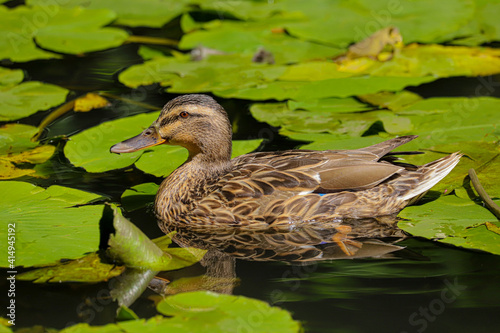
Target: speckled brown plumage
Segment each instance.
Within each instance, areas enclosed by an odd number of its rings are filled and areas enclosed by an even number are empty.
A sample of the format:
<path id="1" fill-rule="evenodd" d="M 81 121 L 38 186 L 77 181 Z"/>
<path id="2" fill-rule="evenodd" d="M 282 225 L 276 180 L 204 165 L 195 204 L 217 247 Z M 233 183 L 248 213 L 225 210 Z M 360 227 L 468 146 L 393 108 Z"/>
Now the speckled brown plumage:
<path id="1" fill-rule="evenodd" d="M 355 150 L 329 150 L 325 151 L 293 150 L 278 152 L 261 152 L 244 155 L 231 160 L 231 127 L 224 109 L 207 95 L 183 95 L 167 103 L 153 125 L 138 136 L 111 147 L 113 152 L 129 152 L 160 143 L 180 145 L 189 150 L 189 159 L 164 180 L 157 194 L 155 207 L 162 229 L 166 230 L 173 225 L 202 225 L 206 227 L 236 227 L 248 229 L 264 229 L 268 228 L 288 230 L 302 224 L 339 223 L 344 219 L 357 219 L 394 214 L 419 197 L 450 172 L 460 159 L 461 154 L 455 153 L 422 166 L 411 166 L 395 162 L 391 150 L 416 138 L 416 136 L 405 136 L 389 140 L 372 146 Z"/>

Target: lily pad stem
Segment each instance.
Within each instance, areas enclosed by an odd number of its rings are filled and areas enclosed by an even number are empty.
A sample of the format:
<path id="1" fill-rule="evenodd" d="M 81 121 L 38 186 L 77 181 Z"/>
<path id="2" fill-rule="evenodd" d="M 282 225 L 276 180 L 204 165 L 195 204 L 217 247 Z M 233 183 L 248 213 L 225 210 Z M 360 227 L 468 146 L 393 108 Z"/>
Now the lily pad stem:
<path id="1" fill-rule="evenodd" d="M 472 184 L 474 188 L 489 210 L 499 219 L 500 219 L 500 208 L 490 197 L 484 189 L 481 184 L 474 169 L 472 169 L 472 168 L 468 170 L 468 174 L 470 178 Z"/>

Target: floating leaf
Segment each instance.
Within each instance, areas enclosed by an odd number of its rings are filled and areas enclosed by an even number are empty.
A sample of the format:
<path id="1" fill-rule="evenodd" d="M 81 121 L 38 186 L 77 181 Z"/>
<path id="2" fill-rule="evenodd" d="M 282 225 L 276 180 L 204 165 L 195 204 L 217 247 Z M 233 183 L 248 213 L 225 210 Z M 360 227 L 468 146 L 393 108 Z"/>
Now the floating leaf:
<path id="1" fill-rule="evenodd" d="M 166 57 L 157 57 L 142 64 L 132 66 L 124 71 L 119 76 L 119 81 L 130 87 L 135 88 L 141 85 L 149 85 L 157 82 L 164 86 L 169 86 L 168 91 L 180 93 L 216 91 L 231 88 L 235 86 L 248 87 L 275 80 L 284 72 L 284 66 L 276 66 L 252 62 L 252 57 L 236 54 L 213 55 L 200 61 L 190 61 L 190 56 Z"/>
<path id="2" fill-rule="evenodd" d="M 488 229 L 485 223 L 497 220 L 494 215 L 485 208 L 476 204 L 469 200 L 456 197 L 452 195 L 448 195 L 426 204 L 420 206 L 406 207 L 398 216 L 409 220 L 398 222 L 399 227 L 415 236 L 419 236 L 462 247 L 482 250 L 496 254 L 500 254 L 500 235 Z"/>
<path id="3" fill-rule="evenodd" d="M 125 267 L 103 263 L 97 253 L 93 253 L 75 260 L 62 262 L 56 265 L 37 269 L 22 273 L 17 276 L 17 279 L 31 281 L 35 283 L 44 283 L 79 282 L 94 283 L 108 280 L 123 273 Z"/>
<path id="4" fill-rule="evenodd" d="M 51 84 L 47 84 L 35 81 L 31 81 L 29 82 L 25 82 L 15 86 L 8 86 L 0 89 L 0 121 L 14 120 L 26 117 L 41 110 L 45 110 L 61 103 L 65 101 L 68 90 Z"/>
<path id="5" fill-rule="evenodd" d="M 111 154 L 109 151 L 110 147 L 115 144 L 136 135 L 149 126 L 158 116 L 159 112 L 141 114 L 112 121 L 105 122 L 99 125 L 79 133 L 71 137 L 64 147 L 64 153 L 73 165 L 83 168 L 90 172 L 102 172 L 114 169 L 124 168 L 133 164 L 145 151 L 140 151 L 127 154 Z"/>
<path id="6" fill-rule="evenodd" d="M 285 33 L 283 29 L 276 31 L 274 28 L 283 26 L 283 20 L 268 20 L 260 22 L 237 22 L 226 20 L 221 21 L 213 21 L 203 27 L 212 29 L 204 30 L 198 30 L 184 35 L 179 44 L 180 49 L 192 49 L 201 45 L 202 46 L 230 53 L 235 52 L 248 55 L 252 55 L 256 53 L 258 49 L 262 47 L 272 53 L 277 64 L 283 64 L 296 62 L 310 59 L 331 57 L 342 53 L 339 48 L 319 44 L 295 38 Z"/>
<path id="7" fill-rule="evenodd" d="M 300 10 L 308 19 L 301 22 L 288 23 L 284 26 L 292 36 L 333 45 L 345 46 L 364 39 L 375 32 L 389 25 L 398 27 L 406 43 L 414 42 L 431 43 L 436 43 L 452 39 L 457 35 L 453 33 L 472 19 L 474 14 L 474 4 L 466 0 L 450 0 L 439 2 L 428 0 L 414 1 L 406 3 L 392 2 L 376 2 L 368 0 L 358 0 L 345 4 L 341 2 L 333 3 L 327 0 L 316 1 L 314 5 L 304 2 L 292 2 L 295 10 Z"/>
<path id="8" fill-rule="evenodd" d="M 398 91 L 409 86 L 415 86 L 436 80 L 429 75 L 428 77 L 352 77 L 331 79 L 319 81 L 309 82 L 277 81 L 267 83 L 254 87 L 240 89 L 238 88 L 229 89 L 224 91 L 213 91 L 218 96 L 229 98 L 237 98 L 255 100 L 263 100 L 270 99 L 283 100 L 287 99 L 304 100 L 333 97 L 347 97 L 357 95 L 369 94 L 384 91 Z"/>
<path id="9" fill-rule="evenodd" d="M 103 326 L 90 326 L 86 323 L 79 324 L 63 329 L 60 333 L 120 332 L 129 333 L 141 331 L 154 332 L 165 332 L 169 331 L 184 332 L 224 332 L 249 331 L 257 333 L 262 332 L 293 333 L 302 332 L 299 322 L 293 320 L 289 312 L 280 308 L 271 306 L 265 302 L 241 296 L 226 295 L 205 291 L 198 291 L 169 296 L 159 303 L 157 307 L 158 311 L 173 317 L 169 318 L 158 316 L 149 319 L 131 320 Z"/>
<path id="10" fill-rule="evenodd" d="M 23 71 L 19 69 L 14 69 L 14 70 L 1 67 L 0 68 L 0 87 L 5 86 L 10 86 L 15 85 L 23 81 L 24 75 Z"/>
<path id="11" fill-rule="evenodd" d="M 117 15 L 116 24 L 129 26 L 133 27 L 142 26 L 159 28 L 187 10 L 187 4 L 191 1 L 181 0 L 172 1 L 152 0 L 131 1 L 126 2 L 110 0 L 73 0 L 60 3 L 61 7 L 73 8 L 79 6 L 91 9 L 106 9 L 114 11 Z M 48 2 L 41 0 L 30 0 L 26 2 L 31 5 L 46 5 Z"/>
<path id="12" fill-rule="evenodd" d="M 28 7 L 21 5 L 11 9 L 0 7 L 0 31 L 7 37 L 4 42 L 0 42 L 0 59 L 8 59 L 18 62 L 23 62 L 37 59 L 58 58 L 56 54 L 38 49 L 37 44 L 48 50 L 72 54 L 78 54 L 100 50 L 121 45 L 127 39 L 128 35 L 125 31 L 117 28 L 102 27 L 112 22 L 116 18 L 116 14 L 108 9 L 87 9 L 80 7 L 68 9 L 51 4 L 50 6 L 40 6 Z M 45 20 L 43 24 L 38 23 L 39 17 Z"/>
<path id="13" fill-rule="evenodd" d="M 64 148 L 65 155 L 73 165 L 85 168 L 89 172 L 100 172 L 127 167 L 135 163 L 137 167 L 145 172 L 158 176 L 166 176 L 185 161 L 188 155 L 187 150 L 179 146 L 160 145 L 149 149 L 127 154 L 111 154 L 108 149 L 115 144 L 136 135 L 149 126 L 158 116 L 158 112 L 137 115 L 103 123 L 97 126 L 72 136 Z M 233 141 L 233 152 L 240 154 L 247 153 L 257 148 L 260 144 L 261 140 Z"/>
<path id="14" fill-rule="evenodd" d="M 32 126 L 20 124 L 8 124 L 0 128 L 0 179 L 11 179 L 35 173 L 35 170 L 25 165 L 26 163 L 33 164 L 38 164 L 46 161 L 54 154 L 55 147 L 51 145 L 44 145 L 36 147 L 37 143 L 30 141 L 31 136 L 36 132 L 36 128 Z"/>
<path id="15" fill-rule="evenodd" d="M 300 332 L 300 326 L 297 322 L 293 321 L 289 313 L 286 311 L 276 307 L 272 307 L 265 302 L 248 298 L 241 296 L 237 296 L 221 294 L 205 291 L 196 291 L 169 296 L 157 305 L 157 309 L 160 313 L 174 317 L 170 321 L 179 325 L 184 324 L 187 331 L 200 331 L 202 326 L 204 330 L 212 331 L 214 330 L 225 332 L 232 331 L 238 328 L 244 330 L 255 332 Z M 251 320 L 254 316 L 258 316 L 259 320 L 255 321 Z"/>
<path id="16" fill-rule="evenodd" d="M 257 120 L 266 122 L 273 126 L 281 126 L 283 131 L 289 131 L 307 133 L 331 133 L 339 136 L 360 136 L 366 132 L 376 121 L 381 121 L 386 131 L 393 134 L 404 134 L 409 132 L 412 128 L 411 122 L 408 118 L 399 116 L 391 112 L 383 111 L 378 111 L 359 113 L 341 113 L 331 112 L 323 109 L 302 111 L 296 110 L 289 110 L 285 103 L 270 103 L 266 104 L 253 104 L 250 108 L 251 113 Z"/>
<path id="17" fill-rule="evenodd" d="M 455 189 L 463 186 L 465 177 L 467 176 L 468 170 L 472 168 L 476 170 L 479 179 L 481 183 L 490 196 L 496 197 L 500 197 L 500 173 L 496 170 L 500 170 L 500 146 L 496 142 L 474 141 L 463 142 L 458 142 L 438 145 L 430 147 L 421 146 L 425 150 L 425 154 L 408 157 L 405 159 L 413 164 L 423 164 L 442 157 L 452 152 L 459 151 L 465 155 L 449 175 L 432 188 L 435 190 L 450 192 Z"/>
<path id="18" fill-rule="evenodd" d="M 144 183 L 131 187 L 133 188 L 128 189 L 122 194 L 121 199 L 122 204 L 126 210 L 131 211 L 144 207 L 154 202 L 155 197 L 159 187 L 159 185 L 152 183 Z"/>
<path id="19" fill-rule="evenodd" d="M 404 90 L 399 92 L 382 92 L 374 94 L 363 95 L 357 96 L 361 101 L 368 103 L 381 108 L 386 108 L 395 111 L 402 109 L 423 99 L 418 95 L 408 91 Z"/>
<path id="20" fill-rule="evenodd" d="M 84 253 L 97 250 L 99 243 L 99 222 L 102 215 L 103 205 L 80 206 L 100 198 L 98 195 L 78 190 L 55 185 L 44 189 L 28 183 L 13 181 L 2 181 L 0 185 L 0 193 L 8 193 L 0 203 L 0 216 L 2 233 L 7 235 L 7 227 L 11 224 L 15 224 L 16 250 L 15 266 L 27 266 L 51 264 L 62 258 L 71 259 L 81 257 Z M 7 253 L 7 243 L 3 242 L 0 249 L 3 253 Z M 8 267 L 7 256 L 0 263 L 1 267 Z"/>
<path id="21" fill-rule="evenodd" d="M 74 111 L 77 112 L 87 112 L 91 110 L 104 107 L 109 105 L 109 102 L 104 98 L 98 94 L 96 93 L 88 93 L 82 97 L 78 98 L 74 101 Z"/>

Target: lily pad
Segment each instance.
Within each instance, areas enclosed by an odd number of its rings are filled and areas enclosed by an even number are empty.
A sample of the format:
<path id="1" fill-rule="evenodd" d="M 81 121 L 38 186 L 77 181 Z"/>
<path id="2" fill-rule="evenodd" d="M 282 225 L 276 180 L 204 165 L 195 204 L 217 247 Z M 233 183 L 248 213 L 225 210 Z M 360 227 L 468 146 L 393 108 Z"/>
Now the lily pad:
<path id="1" fill-rule="evenodd" d="M 14 69 L 14 70 L 6 68 L 0 67 L 0 87 L 5 86 L 10 86 L 15 85 L 23 81 L 24 75 L 23 71 L 18 69 Z"/>
<path id="2" fill-rule="evenodd" d="M 474 4 L 466 0 L 449 0 L 438 2 L 430 0 L 414 1 L 406 3 L 394 2 L 376 2 L 368 0 L 357 0 L 345 4 L 341 2 L 332 4 L 329 0 L 318 0 L 313 4 L 297 1 L 292 2 L 294 9 L 301 11 L 308 19 L 303 22 L 288 23 L 285 27 L 290 34 L 305 39 L 335 45 L 343 46 L 362 40 L 376 31 L 389 25 L 397 26 L 404 37 L 405 42 L 437 43 L 452 39 L 456 36 L 452 34 L 473 19 L 474 13 Z M 449 38 L 444 40 L 443 36 Z"/>
<path id="3" fill-rule="evenodd" d="M 157 192 L 160 185 L 153 183 L 144 183 L 132 187 L 128 189 L 122 194 L 121 199 L 122 204 L 126 210 L 131 211 L 141 208 L 153 203 Z"/>
<path id="4" fill-rule="evenodd" d="M 55 147 L 51 145 L 45 145 L 37 146 L 37 143 L 32 142 L 30 139 L 37 130 L 35 127 L 21 124 L 8 124 L 0 128 L 0 179 L 9 179 L 16 178 L 27 175 L 34 174 L 35 170 L 24 164 L 38 164 L 46 161 L 54 154 Z"/>
<path id="5" fill-rule="evenodd" d="M 26 117 L 37 112 L 37 111 L 44 110 L 57 105 L 65 101 L 68 90 L 51 84 L 48 84 L 35 81 L 31 81 L 18 84 L 18 85 L 0 88 L 0 121 L 14 120 Z"/>
<path id="6" fill-rule="evenodd" d="M 250 108 L 251 113 L 257 120 L 266 122 L 273 126 L 281 126 L 283 131 L 289 131 L 305 133 L 330 133 L 340 137 L 351 136 L 349 137 L 362 136 L 376 121 L 381 121 L 386 132 L 393 134 L 404 134 L 409 132 L 412 128 L 411 122 L 407 117 L 399 116 L 391 112 L 385 111 L 376 111 L 360 113 L 343 113 L 331 112 L 325 109 L 315 110 L 289 110 L 285 103 L 270 103 L 266 104 L 253 104 Z"/>
<path id="7" fill-rule="evenodd" d="M 374 93 L 382 91 L 398 91 L 409 86 L 417 86 L 423 83 L 434 81 L 435 77 L 367 77 L 354 77 L 331 79 L 321 81 L 307 82 L 276 81 L 249 88 L 238 89 L 238 88 L 229 89 L 224 91 L 213 91 L 216 95 L 227 98 L 237 98 L 255 100 L 262 100 L 271 99 L 282 100 L 289 99 L 302 100 L 333 97 L 346 97 Z"/>
<path id="8" fill-rule="evenodd" d="M 293 320 L 289 312 L 277 307 L 273 307 L 262 301 L 240 296 L 227 295 L 204 291 L 199 291 L 167 296 L 157 307 L 158 311 L 173 317 L 158 316 L 148 319 L 130 320 L 104 326 L 90 326 L 86 322 L 63 329 L 59 333 L 114 332 L 136 332 L 140 331 L 155 332 L 173 331 L 178 332 L 226 332 L 251 331 L 256 333 L 263 332 L 292 333 L 301 332 L 301 327 L 299 322 Z"/>
<path id="9" fill-rule="evenodd" d="M 338 55 L 343 51 L 340 48 L 327 45 L 323 45 L 295 38 L 285 33 L 283 26 L 283 20 L 269 19 L 261 22 L 236 22 L 227 20 L 219 21 L 213 21 L 203 27 L 212 29 L 204 30 L 198 30 L 184 35 L 179 44 L 180 48 L 185 50 L 194 48 L 200 46 L 211 48 L 226 52 L 235 52 L 248 55 L 254 55 L 260 47 L 272 53 L 277 64 L 284 64 L 297 62 L 309 59 L 332 57 Z"/>
<path id="10" fill-rule="evenodd" d="M 448 195 L 426 204 L 418 206 L 408 207 L 403 210 L 398 216 L 408 220 L 399 222 L 399 227 L 415 236 L 419 236 L 462 247 L 482 250 L 496 254 L 500 254 L 500 235 L 488 229 L 485 222 L 494 222 L 498 226 L 497 220 L 495 216 L 485 208 L 478 205 L 470 200 L 459 198 L 453 195 Z"/>
<path id="11" fill-rule="evenodd" d="M 85 253 L 97 250 L 99 243 L 99 223 L 103 209 L 103 205 L 85 205 L 86 203 L 99 199 L 100 195 L 55 185 L 44 189 L 28 183 L 13 181 L 2 181 L 0 185 L 0 193 L 9 193 L 0 204 L 0 216 L 2 233 L 7 235 L 7 227 L 11 224 L 15 225 L 15 263 L 9 263 L 6 256 L 0 262 L 1 267 L 45 265 L 51 264 L 62 258 L 72 259 L 81 257 Z M 7 253 L 7 242 L 3 242 L 0 249 L 3 253 Z"/>
<path id="12" fill-rule="evenodd" d="M 421 147 L 426 150 L 424 155 L 407 156 L 406 160 L 411 163 L 418 164 L 423 164 L 442 157 L 452 152 L 459 151 L 465 155 L 460 162 L 452 171 L 449 175 L 432 188 L 435 190 L 452 192 L 451 191 L 463 186 L 464 180 L 468 173 L 468 170 L 472 168 L 476 170 L 479 180 L 489 195 L 493 197 L 500 197 L 500 173 L 496 170 L 500 170 L 500 147 L 497 142 L 477 141 L 468 141 L 466 142 L 458 142 L 438 145 L 430 147 Z"/>
<path id="13" fill-rule="evenodd" d="M 188 9 L 187 4 L 192 1 L 180 0 L 173 1 L 151 0 L 129 1 L 126 2 L 113 0 L 70 0 L 59 4 L 63 7 L 68 8 L 72 8 L 80 6 L 85 8 L 94 9 L 106 9 L 114 11 L 117 15 L 116 24 L 134 27 L 141 26 L 159 28 L 184 12 Z M 30 0 L 26 2 L 31 5 L 37 5 L 42 6 L 48 3 L 42 0 Z"/>
<path id="14" fill-rule="evenodd" d="M 64 148 L 65 155 L 73 165 L 83 168 L 89 172 L 102 172 L 127 167 L 135 163 L 137 167 L 145 172 L 161 177 L 167 176 L 172 171 L 184 162 L 187 158 L 187 151 L 179 146 L 160 145 L 146 150 L 120 155 L 110 153 L 109 149 L 112 145 L 136 135 L 149 126 L 159 116 L 158 112 L 137 115 L 103 123 L 97 126 L 72 136 Z M 256 149 L 260 144 L 262 140 L 249 140 L 245 141 L 233 141 L 233 153 L 240 154 L 247 153 Z"/>
<path id="15" fill-rule="evenodd" d="M 39 6 L 29 7 L 21 5 L 11 9 L 0 7 L 0 32 L 7 37 L 5 41 L 0 43 L 0 59 L 8 59 L 18 62 L 23 62 L 37 59 L 58 58 L 56 54 L 38 48 L 37 44 L 47 50 L 72 54 L 78 54 L 100 50 L 121 45 L 127 39 L 128 35 L 125 31 L 117 28 L 102 27 L 112 22 L 116 18 L 116 14 L 108 9 L 86 9 L 81 7 L 71 8 L 63 8 L 52 4 L 48 6 Z"/>
<path id="16" fill-rule="evenodd" d="M 265 302 L 248 298 L 241 296 L 237 296 L 221 294 L 205 291 L 196 291 L 169 296 L 157 305 L 157 310 L 161 313 L 166 315 L 173 316 L 172 321 L 178 324 L 184 323 L 185 327 L 188 331 L 197 331 L 201 329 L 200 324 L 204 325 L 204 330 L 226 332 L 245 330 L 255 332 L 300 332 L 300 325 L 292 319 L 288 312 L 279 308 L 270 306 Z"/>
<path id="17" fill-rule="evenodd" d="M 119 76 L 119 81 L 130 87 L 135 88 L 141 85 L 149 85 L 153 83 L 159 83 L 163 86 L 168 86 L 167 91 L 178 93 L 205 92 L 223 90 L 237 86 L 249 87 L 275 80 L 286 70 L 283 66 L 276 66 L 252 62 L 252 55 L 227 54 L 229 55 L 213 55 L 200 61 L 190 61 L 190 56 L 164 57 L 157 57 L 142 64 L 132 66 L 124 71 Z"/>

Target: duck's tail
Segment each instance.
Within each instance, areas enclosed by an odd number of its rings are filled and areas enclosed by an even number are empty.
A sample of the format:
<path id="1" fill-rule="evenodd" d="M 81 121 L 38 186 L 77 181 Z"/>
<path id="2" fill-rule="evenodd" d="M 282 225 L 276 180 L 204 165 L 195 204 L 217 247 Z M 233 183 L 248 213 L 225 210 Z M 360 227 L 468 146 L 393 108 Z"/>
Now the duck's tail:
<path id="1" fill-rule="evenodd" d="M 408 204 L 411 204 L 417 201 L 430 189 L 440 181 L 456 166 L 463 155 L 458 152 L 452 154 L 418 167 L 416 171 L 409 171 L 410 177 L 417 180 L 417 185 L 410 188 L 402 197 L 403 200 L 408 200 Z"/>

